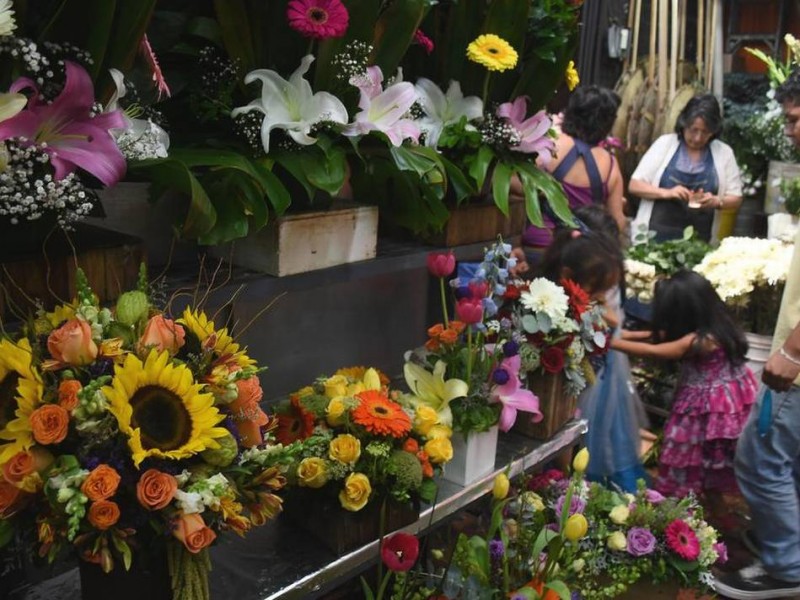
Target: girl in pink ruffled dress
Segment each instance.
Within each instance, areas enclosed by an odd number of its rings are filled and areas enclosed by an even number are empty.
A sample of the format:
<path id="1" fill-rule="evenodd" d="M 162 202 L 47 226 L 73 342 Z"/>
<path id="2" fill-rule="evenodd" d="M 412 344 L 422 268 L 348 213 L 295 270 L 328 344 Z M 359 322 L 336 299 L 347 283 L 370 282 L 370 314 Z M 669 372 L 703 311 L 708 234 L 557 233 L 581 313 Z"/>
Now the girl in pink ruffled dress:
<path id="1" fill-rule="evenodd" d="M 733 468 L 736 443 L 755 400 L 757 385 L 755 377 L 745 363 L 747 348 L 746 338 L 709 282 L 698 273 L 682 271 L 657 284 L 654 297 L 652 326 L 654 343 L 617 339 L 612 342 L 612 347 L 634 355 L 667 360 L 680 360 L 680 373 L 671 412 L 665 427 L 658 474 L 654 487 L 663 494 L 681 497 L 691 491 L 698 495 L 706 495 L 710 492 L 725 494 L 737 491 Z"/>

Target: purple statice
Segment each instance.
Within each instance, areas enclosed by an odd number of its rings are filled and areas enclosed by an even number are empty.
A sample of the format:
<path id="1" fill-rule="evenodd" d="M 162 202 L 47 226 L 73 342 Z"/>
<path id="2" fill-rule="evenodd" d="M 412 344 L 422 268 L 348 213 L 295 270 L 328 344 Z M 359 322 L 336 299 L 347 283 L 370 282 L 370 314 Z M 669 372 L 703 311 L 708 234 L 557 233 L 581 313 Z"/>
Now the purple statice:
<path id="1" fill-rule="evenodd" d="M 502 558 L 505 552 L 505 548 L 502 540 L 494 539 L 489 542 L 489 553 L 492 560 L 498 560 Z"/>
<path id="2" fill-rule="evenodd" d="M 633 527 L 628 531 L 627 538 L 627 552 L 633 556 L 638 557 L 648 555 L 654 551 L 656 544 L 656 538 L 649 529 L 638 527 Z"/>
<path id="3" fill-rule="evenodd" d="M 570 516 L 577 513 L 582 513 L 586 506 L 586 501 L 577 496 L 573 495 L 570 500 L 569 514 Z M 564 503 L 566 498 L 566 494 L 562 494 L 556 501 L 554 508 L 556 515 L 560 516 L 563 511 Z"/>
<path id="4" fill-rule="evenodd" d="M 728 560 L 728 555 L 727 548 L 724 542 L 719 542 L 713 544 L 712 548 L 716 553 L 718 557 L 716 563 L 717 564 L 725 564 Z"/>

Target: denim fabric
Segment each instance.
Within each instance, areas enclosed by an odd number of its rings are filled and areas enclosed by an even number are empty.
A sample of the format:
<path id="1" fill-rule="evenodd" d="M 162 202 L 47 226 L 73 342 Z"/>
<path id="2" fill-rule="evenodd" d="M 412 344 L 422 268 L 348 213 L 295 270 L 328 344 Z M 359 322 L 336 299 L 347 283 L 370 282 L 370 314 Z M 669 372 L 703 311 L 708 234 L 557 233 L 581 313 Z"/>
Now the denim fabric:
<path id="1" fill-rule="evenodd" d="M 781 393 L 772 391 L 772 423 L 763 438 L 758 432 L 758 420 L 762 404 L 764 388 L 760 391 L 758 400 L 738 442 L 735 466 L 737 479 L 742 492 L 750 507 L 753 521 L 753 529 L 759 542 L 761 559 L 770 575 L 779 579 L 791 582 L 800 582 L 800 387 L 794 386 L 787 392 Z"/>

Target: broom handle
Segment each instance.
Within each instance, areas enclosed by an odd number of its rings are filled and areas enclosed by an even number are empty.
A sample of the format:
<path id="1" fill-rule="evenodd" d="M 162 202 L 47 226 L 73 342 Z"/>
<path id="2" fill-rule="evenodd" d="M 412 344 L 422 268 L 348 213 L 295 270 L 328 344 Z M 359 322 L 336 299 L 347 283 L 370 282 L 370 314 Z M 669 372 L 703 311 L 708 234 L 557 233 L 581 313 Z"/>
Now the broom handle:
<path id="1" fill-rule="evenodd" d="M 671 4 L 670 27 L 671 25 L 670 64 L 669 93 L 668 100 L 670 104 L 675 96 L 676 92 L 678 53 L 678 28 L 679 20 L 678 9 L 679 0 L 672 0 Z"/>
<path id="2" fill-rule="evenodd" d="M 631 31 L 632 37 L 632 43 L 631 50 L 626 59 L 623 72 L 629 68 L 631 75 L 635 72 L 638 61 L 639 23 L 641 12 L 641 0 L 635 0 L 634 6 L 629 8 L 628 21 L 628 27 Z"/>
<path id="3" fill-rule="evenodd" d="M 650 33 L 649 40 L 648 80 L 651 86 L 654 84 L 655 74 L 656 46 L 657 24 L 657 12 L 658 0 L 652 0 L 651 5 Z"/>
<path id="4" fill-rule="evenodd" d="M 680 25 L 678 57 L 682 63 L 685 59 L 685 40 L 686 36 L 687 6 L 687 0 L 680 0 L 679 7 L 679 17 Z M 683 81 L 679 82 L 683 84 Z"/>
<path id="5" fill-rule="evenodd" d="M 714 58 L 714 49 L 716 38 L 716 23 L 718 7 L 718 0 L 712 0 L 711 11 L 711 17 L 709 20 L 710 33 L 708 38 L 706 68 L 705 85 L 707 89 L 712 90 L 712 78 Z"/>
<path id="6" fill-rule="evenodd" d="M 657 107 L 659 112 L 664 109 L 667 90 L 667 72 L 669 56 L 668 43 L 669 45 L 668 34 L 668 0 L 659 0 L 658 6 L 659 22 L 658 45 L 659 49 L 658 58 L 659 63 L 658 68 L 658 81 L 657 94 L 658 100 Z"/>
<path id="7" fill-rule="evenodd" d="M 698 80 L 702 78 L 703 72 L 704 40 L 705 25 L 704 20 L 704 6 L 705 0 L 698 0 L 697 36 L 696 65 L 696 76 Z"/>

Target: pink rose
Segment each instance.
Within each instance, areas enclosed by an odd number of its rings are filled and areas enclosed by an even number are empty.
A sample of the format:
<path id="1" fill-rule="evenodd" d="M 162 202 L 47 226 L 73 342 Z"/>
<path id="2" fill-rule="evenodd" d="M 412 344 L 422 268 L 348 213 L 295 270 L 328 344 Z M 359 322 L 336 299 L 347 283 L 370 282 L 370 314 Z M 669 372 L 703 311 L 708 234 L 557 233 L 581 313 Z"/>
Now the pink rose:
<path id="1" fill-rule="evenodd" d="M 71 319 L 50 334 L 47 341 L 48 350 L 54 359 L 60 362 L 76 366 L 84 366 L 89 364 L 97 357 L 98 349 L 92 338 L 90 324 L 78 319 Z"/>
<path id="2" fill-rule="evenodd" d="M 167 319 L 162 315 L 157 315 L 150 318 L 146 326 L 143 334 L 139 341 L 139 349 L 144 350 L 155 348 L 160 352 L 167 351 L 172 355 L 176 354 L 181 347 L 185 344 L 185 333 L 184 328 L 180 325 L 176 324 L 173 320 Z"/>

